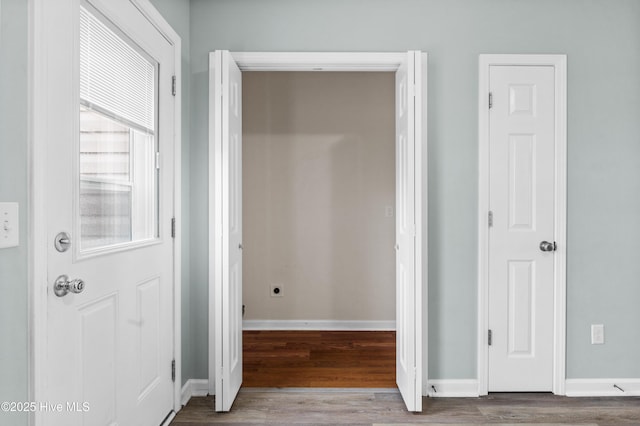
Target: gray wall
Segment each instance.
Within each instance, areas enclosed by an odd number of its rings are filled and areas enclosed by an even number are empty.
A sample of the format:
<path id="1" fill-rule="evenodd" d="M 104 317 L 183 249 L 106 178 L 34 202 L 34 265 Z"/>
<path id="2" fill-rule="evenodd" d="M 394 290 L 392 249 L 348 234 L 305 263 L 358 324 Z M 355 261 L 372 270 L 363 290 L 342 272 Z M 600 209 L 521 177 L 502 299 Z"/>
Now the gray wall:
<path id="1" fill-rule="evenodd" d="M 28 305 L 27 301 L 28 291 L 27 264 L 28 260 L 27 231 L 28 220 L 27 123 L 27 0 L 1 0 L 0 5 L 0 202 L 19 202 L 20 247 L 0 249 L 0 401 L 28 401 Z M 21 425 L 27 423 L 27 415 L 0 412 L 0 425 Z"/>
<path id="2" fill-rule="evenodd" d="M 218 49 L 237 51 L 403 51 L 417 48 L 429 53 L 429 322 L 429 376 L 434 379 L 476 378 L 477 256 L 477 106 L 478 54 L 483 53 L 563 53 L 568 55 L 569 192 L 567 373 L 569 378 L 640 377 L 640 308 L 639 262 L 640 246 L 640 31 L 640 2 L 634 0 L 307 0 L 191 0 L 191 69 L 192 73 L 191 184 L 191 280 L 194 338 L 207 340 L 207 254 L 206 244 L 208 93 L 208 52 Z M 206 347 L 194 347 L 194 377 L 207 378 Z M 590 346 L 590 323 L 605 323 L 606 345 Z"/>

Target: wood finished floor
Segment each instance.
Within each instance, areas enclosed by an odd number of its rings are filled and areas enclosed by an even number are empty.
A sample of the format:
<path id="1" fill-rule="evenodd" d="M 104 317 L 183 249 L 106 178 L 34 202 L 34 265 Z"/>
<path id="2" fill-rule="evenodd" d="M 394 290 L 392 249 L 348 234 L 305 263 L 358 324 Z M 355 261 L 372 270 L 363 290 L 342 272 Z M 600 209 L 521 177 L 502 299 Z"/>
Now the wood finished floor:
<path id="1" fill-rule="evenodd" d="M 549 394 L 494 394 L 480 398 L 423 398 L 423 412 L 418 414 L 408 413 L 395 386 L 395 334 L 391 332 L 329 332 L 307 331 L 286 332 L 244 331 L 244 369 L 243 386 L 230 413 L 215 413 L 214 408 L 214 397 L 194 397 L 177 415 L 171 426 L 240 425 L 270 424 L 281 425 L 407 425 L 411 424 L 450 425 L 534 424 L 539 425 L 640 425 L 640 398 L 575 398 L 559 397 Z"/>
<path id="2" fill-rule="evenodd" d="M 362 388 L 395 388 L 395 332 L 391 331 L 357 332 L 343 331 L 243 331 L 243 386 L 247 387 Z"/>
<path id="3" fill-rule="evenodd" d="M 406 411 L 399 392 L 392 390 L 332 390 L 306 389 L 302 390 L 242 388 L 230 413 L 214 413 L 214 397 L 194 397 L 177 415 L 171 426 L 241 425 L 271 424 L 280 425 L 358 425 L 395 426 L 415 424 L 444 425 L 503 425 L 507 424 L 532 425 L 596 425 L 601 426 L 640 425 L 640 397 L 580 398 L 559 397 L 549 394 L 493 394 L 480 398 L 423 398 L 423 412 L 414 414 Z"/>

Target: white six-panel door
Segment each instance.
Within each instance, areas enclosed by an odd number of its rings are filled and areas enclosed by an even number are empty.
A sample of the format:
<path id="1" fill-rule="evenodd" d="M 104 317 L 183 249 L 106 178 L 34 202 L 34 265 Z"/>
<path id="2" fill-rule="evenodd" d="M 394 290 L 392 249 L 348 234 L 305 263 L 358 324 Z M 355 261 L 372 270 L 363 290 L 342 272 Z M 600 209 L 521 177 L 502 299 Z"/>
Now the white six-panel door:
<path id="1" fill-rule="evenodd" d="M 491 106 L 489 113 L 489 207 L 492 214 L 492 225 L 489 229 L 489 327 L 492 341 L 489 347 L 488 380 L 488 391 L 551 391 L 553 383 L 554 307 L 554 279 L 555 161 L 555 111 L 554 68 L 550 66 L 496 66 L 489 67 Z M 541 251 L 542 241 L 550 242 L 550 251 Z"/>
<path id="2" fill-rule="evenodd" d="M 215 389 L 216 393 L 215 406 L 216 411 L 229 411 L 241 386 L 242 380 L 242 187 L 242 74 L 231 55 L 228 51 L 216 51 L 213 55 L 214 66 L 213 71 L 214 93 L 215 101 L 218 106 L 212 110 L 217 112 L 214 140 L 215 160 L 212 171 L 215 188 L 214 212 L 216 244 L 214 248 L 215 262 L 213 271 L 215 284 L 215 336 L 216 364 Z"/>

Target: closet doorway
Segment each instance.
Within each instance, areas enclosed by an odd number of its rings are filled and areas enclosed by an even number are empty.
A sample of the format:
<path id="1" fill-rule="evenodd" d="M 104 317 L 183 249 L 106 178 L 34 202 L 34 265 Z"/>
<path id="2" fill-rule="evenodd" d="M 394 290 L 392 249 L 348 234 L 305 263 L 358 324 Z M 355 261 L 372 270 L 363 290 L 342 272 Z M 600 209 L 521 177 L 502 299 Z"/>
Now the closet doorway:
<path id="1" fill-rule="evenodd" d="M 393 73 L 395 82 L 395 259 L 396 305 L 395 312 L 396 334 L 396 382 L 409 411 L 422 411 L 423 305 L 427 294 L 423 290 L 424 257 L 426 237 L 426 217 L 426 201 L 423 195 L 426 133 L 423 127 L 426 95 L 426 55 L 415 51 L 397 54 L 311 53 L 230 53 L 226 51 L 215 51 L 210 56 L 210 262 L 210 391 L 216 395 L 216 411 L 229 411 L 242 382 L 242 267 L 243 259 L 242 198 L 242 73 L 248 71 L 372 71 Z"/>
<path id="2" fill-rule="evenodd" d="M 243 387 L 395 388 L 395 143 L 395 78 L 391 72 L 250 72 L 242 72 L 242 138 L 243 306 Z"/>

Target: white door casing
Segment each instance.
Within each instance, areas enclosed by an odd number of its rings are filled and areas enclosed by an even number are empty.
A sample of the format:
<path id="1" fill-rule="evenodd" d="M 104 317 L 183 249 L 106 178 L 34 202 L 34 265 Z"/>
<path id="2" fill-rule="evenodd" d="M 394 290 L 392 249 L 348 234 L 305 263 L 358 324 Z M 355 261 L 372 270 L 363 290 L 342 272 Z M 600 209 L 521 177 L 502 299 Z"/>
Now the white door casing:
<path id="1" fill-rule="evenodd" d="M 564 381 L 564 355 L 565 281 L 564 276 L 566 199 L 565 195 L 566 163 L 565 109 L 564 56 L 494 55 L 481 55 L 480 75 L 480 177 L 479 340 L 478 363 L 480 395 L 493 391 L 552 391 L 561 394 Z M 542 252 L 539 244 L 545 240 L 556 244 L 557 251 Z M 489 329 L 492 341 L 489 347 Z"/>
<path id="2" fill-rule="evenodd" d="M 229 411 L 241 386 L 242 380 L 242 127 L 242 74 L 228 51 L 216 51 L 213 55 L 212 83 L 213 82 L 214 103 L 218 106 L 211 111 L 217 113 L 214 119 L 217 123 L 213 128 L 215 162 L 210 170 L 215 189 L 215 196 L 213 202 L 215 244 L 213 251 L 215 258 L 214 266 L 210 271 L 215 282 L 215 369 L 218 373 L 215 378 L 215 411 Z"/>
<path id="3" fill-rule="evenodd" d="M 32 243 L 31 274 L 34 284 L 31 309 L 32 361 L 31 400 L 63 404 L 62 412 L 40 411 L 33 414 L 35 424 L 158 424 L 177 407 L 178 388 L 172 380 L 172 362 L 176 357 L 175 347 L 179 345 L 179 279 L 179 239 L 171 239 L 171 219 L 179 209 L 179 161 L 180 103 L 172 95 L 171 81 L 180 57 L 180 39 L 147 1 L 90 1 L 83 6 L 129 43 L 159 64 L 156 83 L 157 105 L 155 143 L 159 152 L 158 236 L 127 245 L 94 251 L 80 250 L 80 155 L 79 114 L 80 2 L 76 0 L 53 2 L 36 0 L 33 5 L 31 19 L 34 36 L 31 54 L 33 84 L 32 125 Z M 84 292 L 60 297 L 53 292 L 53 282 L 61 275 L 84 279 Z M 54 248 L 54 238 L 62 230 L 71 235 L 71 248 L 62 254 Z"/>
<path id="4" fill-rule="evenodd" d="M 231 53 L 228 61 L 234 60 L 241 70 L 262 71 L 388 71 L 397 73 L 397 151 L 403 154 L 402 161 L 397 163 L 396 179 L 404 195 L 397 205 L 398 211 L 403 210 L 402 219 L 396 219 L 402 228 L 397 234 L 398 249 L 397 262 L 404 268 L 402 284 L 396 283 L 401 299 L 397 311 L 397 324 L 400 345 L 397 349 L 398 383 L 409 411 L 422 411 L 422 399 L 423 363 L 427 354 L 423 350 L 423 336 L 426 332 L 426 315 L 423 316 L 422 304 L 426 302 L 426 281 L 424 252 L 426 254 L 426 199 L 422 192 L 426 185 L 426 161 L 426 107 L 426 70 L 427 56 L 418 50 L 402 54 L 363 53 Z M 215 251 L 234 250 L 234 245 L 225 243 L 222 216 L 228 208 L 221 197 L 225 190 L 222 186 L 224 182 L 215 170 L 225 170 L 222 161 L 228 161 L 219 142 L 225 140 L 224 131 L 227 103 L 223 100 L 229 89 L 222 74 L 230 67 L 224 65 L 227 52 L 218 51 L 210 53 L 210 246 L 210 254 L 213 266 L 210 272 L 210 329 L 209 342 L 210 354 L 209 383 L 210 392 L 218 392 L 218 383 L 225 391 L 224 378 L 227 373 L 219 361 L 229 350 L 218 346 L 231 339 L 222 336 L 234 332 L 219 314 L 226 308 L 219 303 L 224 299 L 223 289 L 228 286 L 222 272 L 228 265 L 222 264 L 224 255 Z M 228 410 L 233 401 L 217 394 L 223 402 L 222 410 Z"/>

